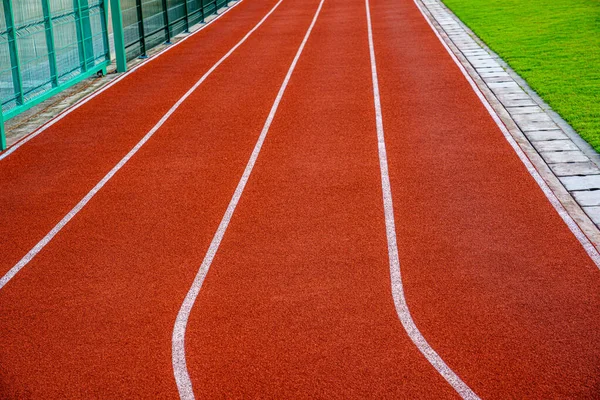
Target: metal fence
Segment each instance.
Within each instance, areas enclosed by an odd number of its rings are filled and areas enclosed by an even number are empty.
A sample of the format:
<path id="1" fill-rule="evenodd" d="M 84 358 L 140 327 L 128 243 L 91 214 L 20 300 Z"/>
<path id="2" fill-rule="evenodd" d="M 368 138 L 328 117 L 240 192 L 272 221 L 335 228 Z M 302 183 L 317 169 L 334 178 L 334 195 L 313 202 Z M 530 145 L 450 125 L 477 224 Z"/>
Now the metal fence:
<path id="1" fill-rule="evenodd" d="M 107 16 L 103 0 L 2 0 L 0 20 L 0 95 L 2 120 L 8 119 L 81 80 L 106 68 L 110 60 L 107 30 Z M 0 132 L 1 148 L 5 148 L 4 135 Z"/>
<path id="2" fill-rule="evenodd" d="M 101 71 L 105 73 L 111 59 L 111 47 L 114 47 L 118 72 L 125 72 L 127 61 L 139 56 L 145 57 L 148 49 L 165 42 L 170 43 L 172 37 L 205 20 L 210 15 L 228 4 L 230 0 L 0 0 L 0 150 L 6 149 L 4 122 L 74 84 Z M 108 24 L 108 5 L 110 1 L 114 44 L 109 41 Z"/>
<path id="3" fill-rule="evenodd" d="M 188 30 L 190 26 L 203 22 L 206 17 L 216 13 L 218 9 L 226 5 L 229 0 L 121 0 L 121 5 L 124 34 L 124 42 L 127 60 L 140 56 L 145 56 L 148 49 L 164 42 L 169 42 L 173 36 Z"/>

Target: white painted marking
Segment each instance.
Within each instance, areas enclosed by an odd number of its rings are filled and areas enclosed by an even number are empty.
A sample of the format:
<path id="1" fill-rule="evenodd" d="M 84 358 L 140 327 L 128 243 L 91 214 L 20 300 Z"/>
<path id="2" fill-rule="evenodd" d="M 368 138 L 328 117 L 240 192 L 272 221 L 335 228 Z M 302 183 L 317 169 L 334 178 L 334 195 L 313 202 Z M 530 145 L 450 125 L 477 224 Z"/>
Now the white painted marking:
<path id="1" fill-rule="evenodd" d="M 422 15 L 446 50 L 460 70 L 472 88 L 507 140 L 531 176 L 532 176 L 552 205 L 581 244 L 592 260 L 600 270 L 600 255 L 598 251 L 588 238 L 569 214 L 538 172 L 530 160 L 512 136 L 498 115 L 463 66 L 443 39 L 417 1 L 413 0 Z"/>
<path id="2" fill-rule="evenodd" d="M 206 28 L 245 0 L 239 0 L 238 2 L 230 7 L 197 30 L 182 39 L 176 43 L 167 47 L 159 52 L 153 55 L 143 62 L 132 68 L 97 91 L 85 97 L 52 119 L 32 133 L 15 143 L 0 155 L 0 161 L 4 159 L 14 152 L 23 145 L 37 136 L 46 130 L 69 114 L 110 88 L 125 78 L 173 48 L 179 45 L 183 42 L 196 34 Z"/>
<path id="3" fill-rule="evenodd" d="M 283 0 L 280 0 L 250 31 L 215 64 L 178 100 L 160 120 L 99 182 L 88 192 L 84 198 L 63 217 L 45 237 L 41 240 L 14 266 L 0 279 L 0 290 L 24 267 L 61 231 L 64 227 L 102 188 L 138 151 L 158 130 L 193 92 L 238 48 L 250 37 L 279 6 Z"/>
<path id="4" fill-rule="evenodd" d="M 285 91 L 295 68 L 317 20 L 325 0 L 321 0 L 310 25 L 285 77 L 251 155 L 231 200 L 213 238 L 203 261 L 178 313 L 173 330 L 172 341 L 172 364 L 180 398 L 186 400 L 195 400 L 192 384 L 187 367 L 185 352 L 185 335 L 189 316 L 210 267 L 216 254 L 252 171 Z"/>
<path id="5" fill-rule="evenodd" d="M 456 391 L 464 399 L 480 399 L 477 395 L 449 368 L 435 350 L 430 346 L 417 327 L 413 320 L 405 298 L 402 281 L 397 243 L 393 203 L 389 175 L 381 106 L 377 71 L 373 39 L 369 0 L 365 0 L 368 30 L 374 99 L 381 177 L 389 259 L 392 293 L 397 313 L 400 320 L 409 337 L 425 357 L 440 374 Z"/>

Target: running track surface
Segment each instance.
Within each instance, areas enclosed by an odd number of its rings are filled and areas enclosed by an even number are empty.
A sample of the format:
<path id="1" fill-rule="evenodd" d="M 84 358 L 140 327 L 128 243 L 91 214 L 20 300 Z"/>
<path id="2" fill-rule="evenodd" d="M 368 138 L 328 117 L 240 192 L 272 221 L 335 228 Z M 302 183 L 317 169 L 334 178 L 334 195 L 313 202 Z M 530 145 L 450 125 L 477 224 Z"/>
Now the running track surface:
<path id="1" fill-rule="evenodd" d="M 5 276 L 139 142 L 205 73 L 211 72 L 164 123 L 59 232 L 0 289 L 0 398 L 174 398 L 194 395 L 198 398 L 460 398 L 596 398 L 600 392 L 600 275 L 597 267 L 544 195 L 412 0 L 370 0 L 370 16 L 383 128 L 393 207 L 393 222 L 385 218 L 367 10 L 364 0 L 245 0 L 209 26 L 132 73 L 0 161 L 0 276 Z M 246 185 L 218 247 L 185 326 L 185 368 L 193 393 L 176 384 L 173 357 L 173 332 L 177 316 L 218 230 L 271 111 L 276 111 Z M 404 295 L 416 327 L 444 364 L 470 391 L 461 391 L 455 379 L 445 380 L 401 323 L 393 299 L 387 224 L 394 222 Z M 212 67 L 271 11 L 263 23 L 213 71 Z M 288 73 L 292 72 L 278 107 L 273 107 Z"/>

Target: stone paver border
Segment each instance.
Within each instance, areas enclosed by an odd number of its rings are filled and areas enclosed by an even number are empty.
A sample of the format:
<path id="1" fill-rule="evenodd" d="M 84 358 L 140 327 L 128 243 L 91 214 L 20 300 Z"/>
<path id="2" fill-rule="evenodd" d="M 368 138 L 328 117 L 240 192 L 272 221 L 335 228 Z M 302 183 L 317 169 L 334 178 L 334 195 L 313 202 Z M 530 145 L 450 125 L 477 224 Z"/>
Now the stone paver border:
<path id="1" fill-rule="evenodd" d="M 496 54 L 489 48 L 439 0 L 415 0 L 445 42 L 474 81 L 507 128 L 510 133 L 570 215 L 577 223 L 596 248 L 600 248 L 600 160 L 600 155 L 586 142 L 556 113 Z"/>

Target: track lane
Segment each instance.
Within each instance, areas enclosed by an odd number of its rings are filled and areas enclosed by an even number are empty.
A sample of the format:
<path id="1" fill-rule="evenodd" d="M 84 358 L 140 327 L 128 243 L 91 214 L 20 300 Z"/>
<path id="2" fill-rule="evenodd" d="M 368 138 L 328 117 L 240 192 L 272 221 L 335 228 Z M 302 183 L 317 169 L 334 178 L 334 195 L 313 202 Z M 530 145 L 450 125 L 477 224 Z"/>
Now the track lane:
<path id="1" fill-rule="evenodd" d="M 171 367 L 171 330 L 177 311 L 247 160 L 281 82 L 316 8 L 316 2 L 284 2 L 263 26 L 207 80 L 140 151 L 48 246 L 37 258 L 0 292 L 1 385 L 8 398 L 87 397 L 126 397 L 172 398 L 177 395 Z M 260 91 L 246 89 L 258 86 Z"/>
<path id="2" fill-rule="evenodd" d="M 4 275 L 17 262 L 145 135 L 189 88 L 269 11 L 276 1 L 266 0 L 243 2 L 214 23 L 171 49 L 164 55 L 148 63 L 118 83 L 76 110 L 0 162 L 0 203 L 2 207 L 0 214 L 0 237 L 3 250 L 0 254 L 0 276 Z"/>
<path id="3" fill-rule="evenodd" d="M 278 110 L 279 105 L 286 90 L 292 75 L 321 12 L 324 0 L 320 0 L 318 7 L 306 33 L 290 66 L 276 97 L 247 164 L 239 182 L 207 251 L 207 253 L 178 313 L 173 330 L 172 341 L 172 361 L 174 375 L 181 399 L 191 400 L 195 398 L 193 387 L 187 367 L 185 348 L 185 335 L 189 316 L 210 267 L 215 256 L 238 203 L 254 167 L 272 123 Z"/>
<path id="4" fill-rule="evenodd" d="M 382 204 L 364 0 L 327 0 L 316 26 L 294 73 L 256 165 L 210 269 L 189 320 L 186 339 L 187 364 L 197 397 L 211 397 L 324 398 L 370 397 L 377 398 L 456 398 L 456 393 L 438 374 L 408 338 L 396 315 L 390 289 L 388 259 Z"/>
<path id="5" fill-rule="evenodd" d="M 383 200 L 390 269 L 390 276 L 392 291 L 392 295 L 398 316 L 407 334 L 423 355 L 438 372 L 457 392 L 464 400 L 479 400 L 479 398 L 472 390 L 444 361 L 430 345 L 415 324 L 408 307 L 404 291 L 397 241 L 393 202 L 389 173 L 386 144 L 379 87 L 379 83 L 373 37 L 371 13 L 369 0 L 365 0 L 368 29 L 370 58 L 372 74 L 374 101 L 378 143 L 378 150 L 383 196 Z"/>
<path id="6" fill-rule="evenodd" d="M 372 11 L 392 188 L 395 200 L 396 220 L 403 276 L 408 304 L 418 327 L 446 362 L 483 398 L 593 398 L 597 393 L 600 373 L 600 327 L 597 316 L 600 310 L 600 279 L 597 268 L 531 177 L 412 1 L 372 0 Z"/>

